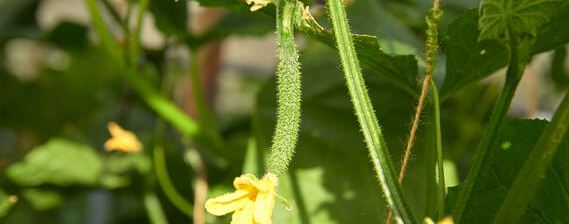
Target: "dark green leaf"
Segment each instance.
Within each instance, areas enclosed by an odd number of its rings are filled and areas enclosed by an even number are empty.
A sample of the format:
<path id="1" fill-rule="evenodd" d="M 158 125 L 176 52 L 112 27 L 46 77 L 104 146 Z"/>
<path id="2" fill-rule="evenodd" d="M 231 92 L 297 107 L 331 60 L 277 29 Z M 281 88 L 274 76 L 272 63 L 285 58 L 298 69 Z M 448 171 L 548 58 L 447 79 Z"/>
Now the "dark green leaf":
<path id="1" fill-rule="evenodd" d="M 377 75 L 387 79 L 400 88 L 401 88 L 411 95 L 416 95 L 417 89 L 417 72 L 418 74 L 417 61 L 414 55 L 391 55 L 384 52 L 381 48 L 377 37 L 366 35 L 353 35 L 353 39 L 360 62 L 365 75 L 370 76 Z M 304 19 L 298 28 L 309 36 L 318 40 L 332 47 L 336 47 L 334 37 L 330 31 L 322 29 L 315 20 L 309 19 Z"/>
<path id="2" fill-rule="evenodd" d="M 46 40 L 53 43 L 62 48 L 66 49 L 75 50 L 82 49 L 86 47 L 88 43 L 87 32 L 87 28 L 82 25 L 70 22 L 62 22 L 46 35 Z"/>
<path id="3" fill-rule="evenodd" d="M 569 1 L 566 1 L 563 6 L 559 7 L 556 13 L 551 17 L 551 21 L 541 27 L 538 33 L 537 38 L 534 45 L 532 49 L 534 54 L 535 54 L 551 50 L 565 45 L 569 40 L 569 27 L 567 21 L 569 21 Z"/>
<path id="4" fill-rule="evenodd" d="M 536 36 L 539 28 L 548 21 L 555 8 L 559 6 L 561 0 L 483 0 L 481 6 L 480 29 L 481 31 L 479 40 L 492 39 L 499 39 L 510 35 L 523 36 L 528 35 L 532 37 Z"/>
<path id="5" fill-rule="evenodd" d="M 47 143 L 37 147 L 27 154 L 24 160 L 9 167 L 7 171 L 7 176 L 13 181 L 21 185 L 32 186 L 36 186 L 44 184 L 50 184 L 64 186 L 76 184 L 85 185 L 92 185 L 97 183 L 103 168 L 101 159 L 97 153 L 89 146 L 66 140 L 60 139 L 52 139 Z"/>
<path id="6" fill-rule="evenodd" d="M 521 167 L 536 143 L 547 123 L 546 121 L 536 120 L 514 120 L 505 126 L 493 145 L 493 162 L 485 168 L 480 180 L 476 185 L 471 198 L 467 205 L 463 219 L 464 223 L 491 223 L 507 194 Z M 527 209 L 521 223 L 568 223 L 569 197 L 567 190 L 569 186 L 569 172 L 566 168 L 569 155 L 569 141 L 565 141 L 560 147 L 553 162 L 547 171 L 539 190 Z M 450 201 L 455 195 L 456 189 L 450 189 L 449 194 Z M 510 147 L 502 147 L 506 144 Z"/>
<path id="7" fill-rule="evenodd" d="M 167 35 L 178 36 L 184 36 L 187 32 L 188 10 L 186 1 L 162 0 L 151 0 L 149 7 L 150 12 L 154 15 L 155 23 L 158 28 Z"/>
<path id="8" fill-rule="evenodd" d="M 506 46 L 495 40 L 484 40 L 478 43 L 478 17 L 476 8 L 467 11 L 449 25 L 448 31 L 443 40 L 444 45 L 443 49 L 447 54 L 447 74 L 442 89 L 442 95 L 445 97 L 469 84 L 477 82 L 503 67 L 508 63 L 508 51 Z"/>

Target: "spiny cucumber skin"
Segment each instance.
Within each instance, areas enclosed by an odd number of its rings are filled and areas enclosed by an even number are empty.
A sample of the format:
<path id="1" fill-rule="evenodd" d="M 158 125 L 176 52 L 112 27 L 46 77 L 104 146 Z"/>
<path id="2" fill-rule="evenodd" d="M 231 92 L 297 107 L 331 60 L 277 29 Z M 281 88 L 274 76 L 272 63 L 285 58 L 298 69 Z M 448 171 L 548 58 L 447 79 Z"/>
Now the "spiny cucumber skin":
<path id="1" fill-rule="evenodd" d="M 277 17 L 277 31 L 279 46 L 279 63 L 277 71 L 277 96 L 278 100 L 277 121 L 273 138 L 271 150 L 268 160 L 269 171 L 277 175 L 284 173 L 289 165 L 295 152 L 295 148 L 297 144 L 300 125 L 301 105 L 301 81 L 299 55 L 295 47 L 294 36 L 293 18 L 296 5 L 293 1 L 280 0 L 279 3 Z"/>

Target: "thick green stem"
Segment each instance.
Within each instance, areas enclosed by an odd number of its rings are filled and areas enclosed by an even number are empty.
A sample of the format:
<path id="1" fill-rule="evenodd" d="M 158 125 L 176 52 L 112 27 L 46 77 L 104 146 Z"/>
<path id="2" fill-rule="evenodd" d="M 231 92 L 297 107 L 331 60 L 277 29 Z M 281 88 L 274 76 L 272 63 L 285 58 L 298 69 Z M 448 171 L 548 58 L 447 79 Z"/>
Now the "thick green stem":
<path id="1" fill-rule="evenodd" d="M 461 186 L 459 195 L 452 212 L 453 218 L 455 222 L 460 223 L 462 217 L 468 201 L 470 198 L 475 185 L 482 172 L 482 168 L 489 162 L 488 160 L 490 156 L 490 147 L 501 126 L 504 124 L 514 95 L 522 75 L 525 64 L 521 62 L 519 52 L 517 39 L 511 35 L 510 42 L 510 61 L 506 76 L 506 81 L 494 108 L 492 112 L 489 124 L 486 128 L 485 133 L 478 148 L 476 156 L 465 181 Z"/>
<path id="2" fill-rule="evenodd" d="M 384 138 L 367 91 L 349 28 L 346 13 L 342 5 L 341 0 L 328 0 L 329 15 L 332 21 L 334 33 L 347 84 L 355 111 L 362 130 L 373 165 L 375 171 L 379 179 L 380 185 L 388 202 L 394 213 L 398 223 L 417 223 L 405 199 L 392 164 Z"/>
<path id="3" fill-rule="evenodd" d="M 435 132 L 435 141 L 436 151 L 437 159 L 436 157 L 437 169 L 437 195 L 438 219 L 444 218 L 445 212 L 445 196 L 446 192 L 444 176 L 443 157 L 441 126 L 440 113 L 440 102 L 438 88 L 435 83 L 431 78 L 431 84 L 433 100 L 433 104 Z"/>
<path id="4" fill-rule="evenodd" d="M 495 224 L 502 224 L 517 223 L 521 216 L 523 215 L 527 205 L 534 196 L 537 188 L 543 179 L 544 172 L 550 164 L 552 159 L 560 145 L 566 138 L 569 125 L 569 94 L 566 94 L 551 122 L 542 133 L 539 139 L 519 173 L 512 186 L 494 221 Z"/>
<path id="5" fill-rule="evenodd" d="M 277 8 L 277 35 L 279 46 L 279 50 L 278 54 L 279 62 L 277 73 L 277 90 L 278 102 L 277 121 L 270 154 L 268 162 L 269 171 L 278 175 L 283 173 L 287 168 L 294 154 L 296 145 L 298 140 L 298 134 L 300 125 L 301 103 L 301 82 L 300 67 L 298 59 L 299 57 L 294 40 L 294 20 L 295 10 L 297 9 L 295 0 L 279 0 Z"/>

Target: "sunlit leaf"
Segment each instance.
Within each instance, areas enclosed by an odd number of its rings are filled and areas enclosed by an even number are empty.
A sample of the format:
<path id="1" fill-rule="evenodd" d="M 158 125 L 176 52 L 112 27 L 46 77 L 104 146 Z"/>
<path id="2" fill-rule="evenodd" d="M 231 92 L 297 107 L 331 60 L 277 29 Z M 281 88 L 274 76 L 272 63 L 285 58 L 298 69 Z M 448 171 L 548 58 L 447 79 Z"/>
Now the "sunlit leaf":
<path id="1" fill-rule="evenodd" d="M 23 161 L 10 166 L 7 172 L 8 177 L 13 181 L 19 184 L 29 186 L 36 186 L 44 184 L 50 184 L 63 186 L 67 186 L 75 184 L 86 185 L 92 185 L 97 183 L 103 168 L 101 159 L 93 149 L 86 145 L 62 139 L 52 139 L 47 143 L 37 147 L 27 154 Z"/>
<path id="2" fill-rule="evenodd" d="M 559 0 L 483 0 L 481 6 L 480 29 L 481 31 L 479 40 L 490 39 L 496 39 L 513 35 L 521 36 L 526 35 L 535 37 L 540 26 L 549 21 L 551 14 L 554 10 L 563 1 Z"/>

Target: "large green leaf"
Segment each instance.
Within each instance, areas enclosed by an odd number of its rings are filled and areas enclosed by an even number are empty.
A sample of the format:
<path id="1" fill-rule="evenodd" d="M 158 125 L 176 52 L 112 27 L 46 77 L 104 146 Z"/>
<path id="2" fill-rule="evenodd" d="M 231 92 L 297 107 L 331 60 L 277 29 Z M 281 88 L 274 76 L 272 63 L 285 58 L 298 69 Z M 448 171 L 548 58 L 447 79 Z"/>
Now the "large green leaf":
<path id="1" fill-rule="evenodd" d="M 101 159 L 97 153 L 93 149 L 86 145 L 62 139 L 52 139 L 46 144 L 36 147 L 25 157 L 24 161 L 15 164 L 9 167 L 7 171 L 7 176 L 13 181 L 21 185 L 32 186 L 36 186 L 44 184 L 50 184 L 62 186 L 66 186 L 75 184 L 86 185 L 92 185 L 97 183 L 102 172 L 103 167 Z"/>
<path id="2" fill-rule="evenodd" d="M 447 96 L 453 92 L 458 90 L 467 85 L 479 81 L 506 65 L 508 61 L 508 55 L 507 48 L 501 43 L 495 40 L 485 40 L 478 42 L 478 17 L 476 8 L 465 12 L 453 22 L 449 26 L 448 31 L 443 38 L 444 50 L 447 54 L 447 63 L 446 67 L 447 73 L 442 89 L 442 95 Z"/>
<path id="3" fill-rule="evenodd" d="M 481 35 L 478 29 L 482 20 L 479 16 L 476 9 L 472 9 L 465 12 L 450 24 L 447 32 L 443 37 L 443 49 L 447 54 L 447 74 L 441 91 L 443 96 L 446 97 L 455 92 L 470 84 L 475 83 L 492 74 L 499 69 L 508 64 L 508 49 L 503 43 L 495 39 L 486 39 L 480 40 Z M 532 51 L 527 53 L 535 54 L 546 51 L 552 50 L 569 42 L 569 30 L 566 22 L 569 18 L 569 2 L 565 2 L 553 15 L 551 21 L 542 25 L 537 31 L 537 39 L 533 42 Z"/>
<path id="4" fill-rule="evenodd" d="M 524 163 L 540 136 L 547 123 L 546 121 L 536 120 L 514 120 L 505 126 L 493 145 L 493 162 L 486 167 L 479 181 L 476 185 L 471 198 L 468 202 L 462 223 L 491 223 L 507 194 L 521 167 Z M 522 223 L 569 223 L 569 218 L 569 196 L 567 190 L 569 186 L 569 171 L 567 167 L 569 156 L 569 141 L 566 140 L 558 152 L 553 162 L 547 171 L 541 186 L 522 219 Z M 456 188 L 449 190 L 449 199 L 452 200 L 457 192 Z"/>
<path id="5" fill-rule="evenodd" d="M 293 204 L 293 211 L 286 211 L 284 203 L 276 203 L 274 223 L 353 223 L 355 219 L 359 223 L 378 223 L 385 220 L 386 211 L 384 199 L 378 186 L 356 118 L 347 92 L 337 56 L 332 50 L 317 42 L 310 41 L 302 56 L 303 94 L 302 122 L 299 143 L 288 175 L 282 176 L 278 191 Z M 394 153 L 394 161 L 398 161 L 403 145 L 399 138 L 404 138 L 408 127 L 405 121 L 409 119 L 411 114 L 413 98 L 400 89 L 378 76 L 367 76 L 366 82 L 390 147 Z M 264 150 L 269 148 L 275 121 L 275 88 L 274 80 L 259 95 L 258 108 L 255 119 L 255 132 L 259 150 L 256 154 L 263 154 Z M 414 186 L 405 189 L 418 214 L 424 214 L 422 196 L 423 192 L 426 175 L 423 169 L 411 169 L 405 186 Z M 263 161 L 250 155 L 249 160 Z M 420 164 L 419 159 L 414 161 L 413 166 Z M 247 161 L 248 167 L 256 168 Z"/>
<path id="6" fill-rule="evenodd" d="M 549 21 L 551 15 L 562 0 L 483 0 L 481 6 L 480 29 L 481 31 L 479 40 L 490 39 L 497 39 L 511 35 L 522 36 L 528 35 L 532 37 L 536 37 L 539 27 Z"/>

